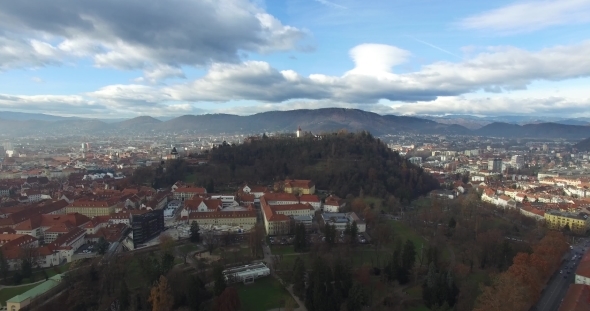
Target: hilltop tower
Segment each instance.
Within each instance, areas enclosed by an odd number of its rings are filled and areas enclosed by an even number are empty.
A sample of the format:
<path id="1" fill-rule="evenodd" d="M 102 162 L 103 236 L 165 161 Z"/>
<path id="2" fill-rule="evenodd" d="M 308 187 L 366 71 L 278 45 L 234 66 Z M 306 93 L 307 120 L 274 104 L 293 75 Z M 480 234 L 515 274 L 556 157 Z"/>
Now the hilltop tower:
<path id="1" fill-rule="evenodd" d="M 299 125 L 297 132 L 296 130 L 296 134 L 297 138 L 300 138 L 301 136 L 302 131 L 300 126 Z"/>

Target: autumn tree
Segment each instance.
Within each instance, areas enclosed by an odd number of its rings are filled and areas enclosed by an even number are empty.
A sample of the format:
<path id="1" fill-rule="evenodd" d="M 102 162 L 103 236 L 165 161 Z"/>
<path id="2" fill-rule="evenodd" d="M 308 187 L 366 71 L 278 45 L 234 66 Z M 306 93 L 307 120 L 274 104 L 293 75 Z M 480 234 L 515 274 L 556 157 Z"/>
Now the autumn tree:
<path id="1" fill-rule="evenodd" d="M 160 276 L 159 281 L 151 288 L 150 295 L 148 300 L 152 307 L 152 311 L 167 311 L 172 310 L 174 304 L 174 300 L 171 289 L 168 284 L 168 280 L 164 276 Z"/>
<path id="2" fill-rule="evenodd" d="M 494 280 L 491 286 L 484 287 L 481 294 L 478 298 L 474 311 L 503 311 L 507 310 L 516 311 L 524 311 L 528 309 L 529 305 L 529 291 L 525 285 L 519 280 L 514 278 L 510 273 L 502 273 Z"/>
<path id="3" fill-rule="evenodd" d="M 175 244 L 175 242 L 173 238 L 168 234 L 161 234 L 159 237 L 159 242 L 160 250 L 165 253 L 172 253 L 172 250 Z"/>
<path id="4" fill-rule="evenodd" d="M 235 287 L 226 287 L 220 296 L 215 299 L 215 303 L 214 308 L 215 311 L 236 311 L 240 310 L 241 304 L 239 296 L 237 291 Z"/>

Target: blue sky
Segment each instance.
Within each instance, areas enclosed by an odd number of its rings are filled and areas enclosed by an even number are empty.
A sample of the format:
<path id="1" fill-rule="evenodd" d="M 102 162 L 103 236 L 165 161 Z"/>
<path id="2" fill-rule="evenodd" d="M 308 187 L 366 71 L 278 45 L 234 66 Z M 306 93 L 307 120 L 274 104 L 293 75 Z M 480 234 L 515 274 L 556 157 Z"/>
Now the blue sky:
<path id="1" fill-rule="evenodd" d="M 22 0 L 0 2 L 0 110 L 48 113 L 58 115 L 109 118 L 133 117 L 141 115 L 162 116 L 209 113 L 250 114 L 265 111 L 303 108 L 344 107 L 397 115 L 432 114 L 514 115 L 521 114 L 572 117 L 590 117 L 590 0 L 486 1 L 386 0 L 287 0 L 283 1 L 243 0 L 132 0 L 120 1 Z"/>

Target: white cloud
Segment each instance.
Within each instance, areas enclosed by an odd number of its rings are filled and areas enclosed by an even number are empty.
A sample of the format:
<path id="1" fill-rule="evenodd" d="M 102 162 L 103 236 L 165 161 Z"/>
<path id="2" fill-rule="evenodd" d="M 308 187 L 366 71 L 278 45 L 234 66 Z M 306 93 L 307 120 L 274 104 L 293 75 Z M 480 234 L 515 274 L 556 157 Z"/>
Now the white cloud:
<path id="1" fill-rule="evenodd" d="M 353 60 L 356 67 L 347 74 L 359 74 L 363 75 L 376 76 L 391 72 L 392 67 L 406 62 L 411 55 L 411 53 L 405 50 L 393 46 L 381 44 L 361 44 L 350 50 L 350 56 Z"/>
<path id="2" fill-rule="evenodd" d="M 552 47 L 536 52 L 532 52 L 512 47 L 494 47 L 461 62 L 438 62 L 424 66 L 420 71 L 398 74 L 392 73 L 390 68 L 403 62 L 409 53 L 395 47 L 364 45 L 351 49 L 351 56 L 355 59 L 356 67 L 340 77 L 315 74 L 305 77 L 293 71 L 278 71 L 266 62 L 251 61 L 240 64 L 214 64 L 206 76 L 189 83 L 172 86 L 163 90 L 177 100 L 222 102 L 232 100 L 253 100 L 276 103 L 294 99 L 328 99 L 340 102 L 357 103 L 374 103 L 382 99 L 411 102 L 435 100 L 438 96 L 455 96 L 482 90 L 490 92 L 503 92 L 512 90 L 525 89 L 532 81 L 557 81 L 590 76 L 590 40 L 577 45 Z"/>
<path id="3" fill-rule="evenodd" d="M 40 0 L 22 1 L 0 1 L 0 70 L 8 68 L 45 65 L 49 63 L 62 61 L 66 57 L 88 57 L 94 60 L 96 66 L 123 69 L 145 69 L 152 72 L 154 67 L 165 66 L 169 68 L 178 68 L 184 65 L 193 66 L 206 66 L 213 62 L 240 62 L 240 52 L 268 53 L 278 51 L 297 49 L 299 44 L 308 34 L 303 30 L 284 24 L 247 0 L 178 0 L 172 5 L 166 0 L 106 0 L 89 2 L 61 0 L 48 1 Z M 158 72 L 144 78 L 168 77 L 172 71 L 168 70 L 168 74 Z M 6 33 L 20 39 L 9 42 Z M 176 72 L 170 76 L 178 77 L 180 73 Z"/>
<path id="4" fill-rule="evenodd" d="M 544 0 L 542 1 L 535 1 L 517 2 L 513 4 L 476 15 L 468 17 L 458 22 L 458 26 L 465 29 L 475 29 L 480 30 L 493 31 L 506 34 L 528 32 L 558 25 L 573 24 L 590 22 L 590 1 L 584 0 Z"/>
<path id="5" fill-rule="evenodd" d="M 457 97 L 440 97 L 433 101 L 412 103 L 392 103 L 391 106 L 394 113 L 399 114 L 415 115 L 426 114 L 459 114 L 482 115 L 517 115 L 524 114 L 541 116 L 545 115 L 562 116 L 589 116 L 588 111 L 588 107 L 590 107 L 590 97 L 583 98 L 551 96 L 547 97 L 523 96 L 515 96 L 511 97 L 503 96 L 486 97 L 461 96 Z"/>

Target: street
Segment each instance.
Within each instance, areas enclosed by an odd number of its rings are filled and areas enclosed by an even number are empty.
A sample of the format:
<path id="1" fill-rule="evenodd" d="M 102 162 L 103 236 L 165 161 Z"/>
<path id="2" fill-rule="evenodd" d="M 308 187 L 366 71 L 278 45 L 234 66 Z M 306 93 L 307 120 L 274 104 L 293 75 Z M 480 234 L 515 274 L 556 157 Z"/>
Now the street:
<path id="1" fill-rule="evenodd" d="M 583 256 L 587 248 L 586 244 L 590 240 L 586 239 L 582 239 L 574 245 L 572 250 L 566 254 L 567 258 L 549 281 L 545 289 L 541 294 L 541 297 L 535 306 L 530 310 L 537 311 L 553 311 L 558 310 L 562 300 L 565 296 L 570 285 L 574 283 L 575 279 L 575 272 L 582 256 Z M 572 257 L 580 252 L 582 255 L 577 255 L 575 260 L 572 261 Z"/>

